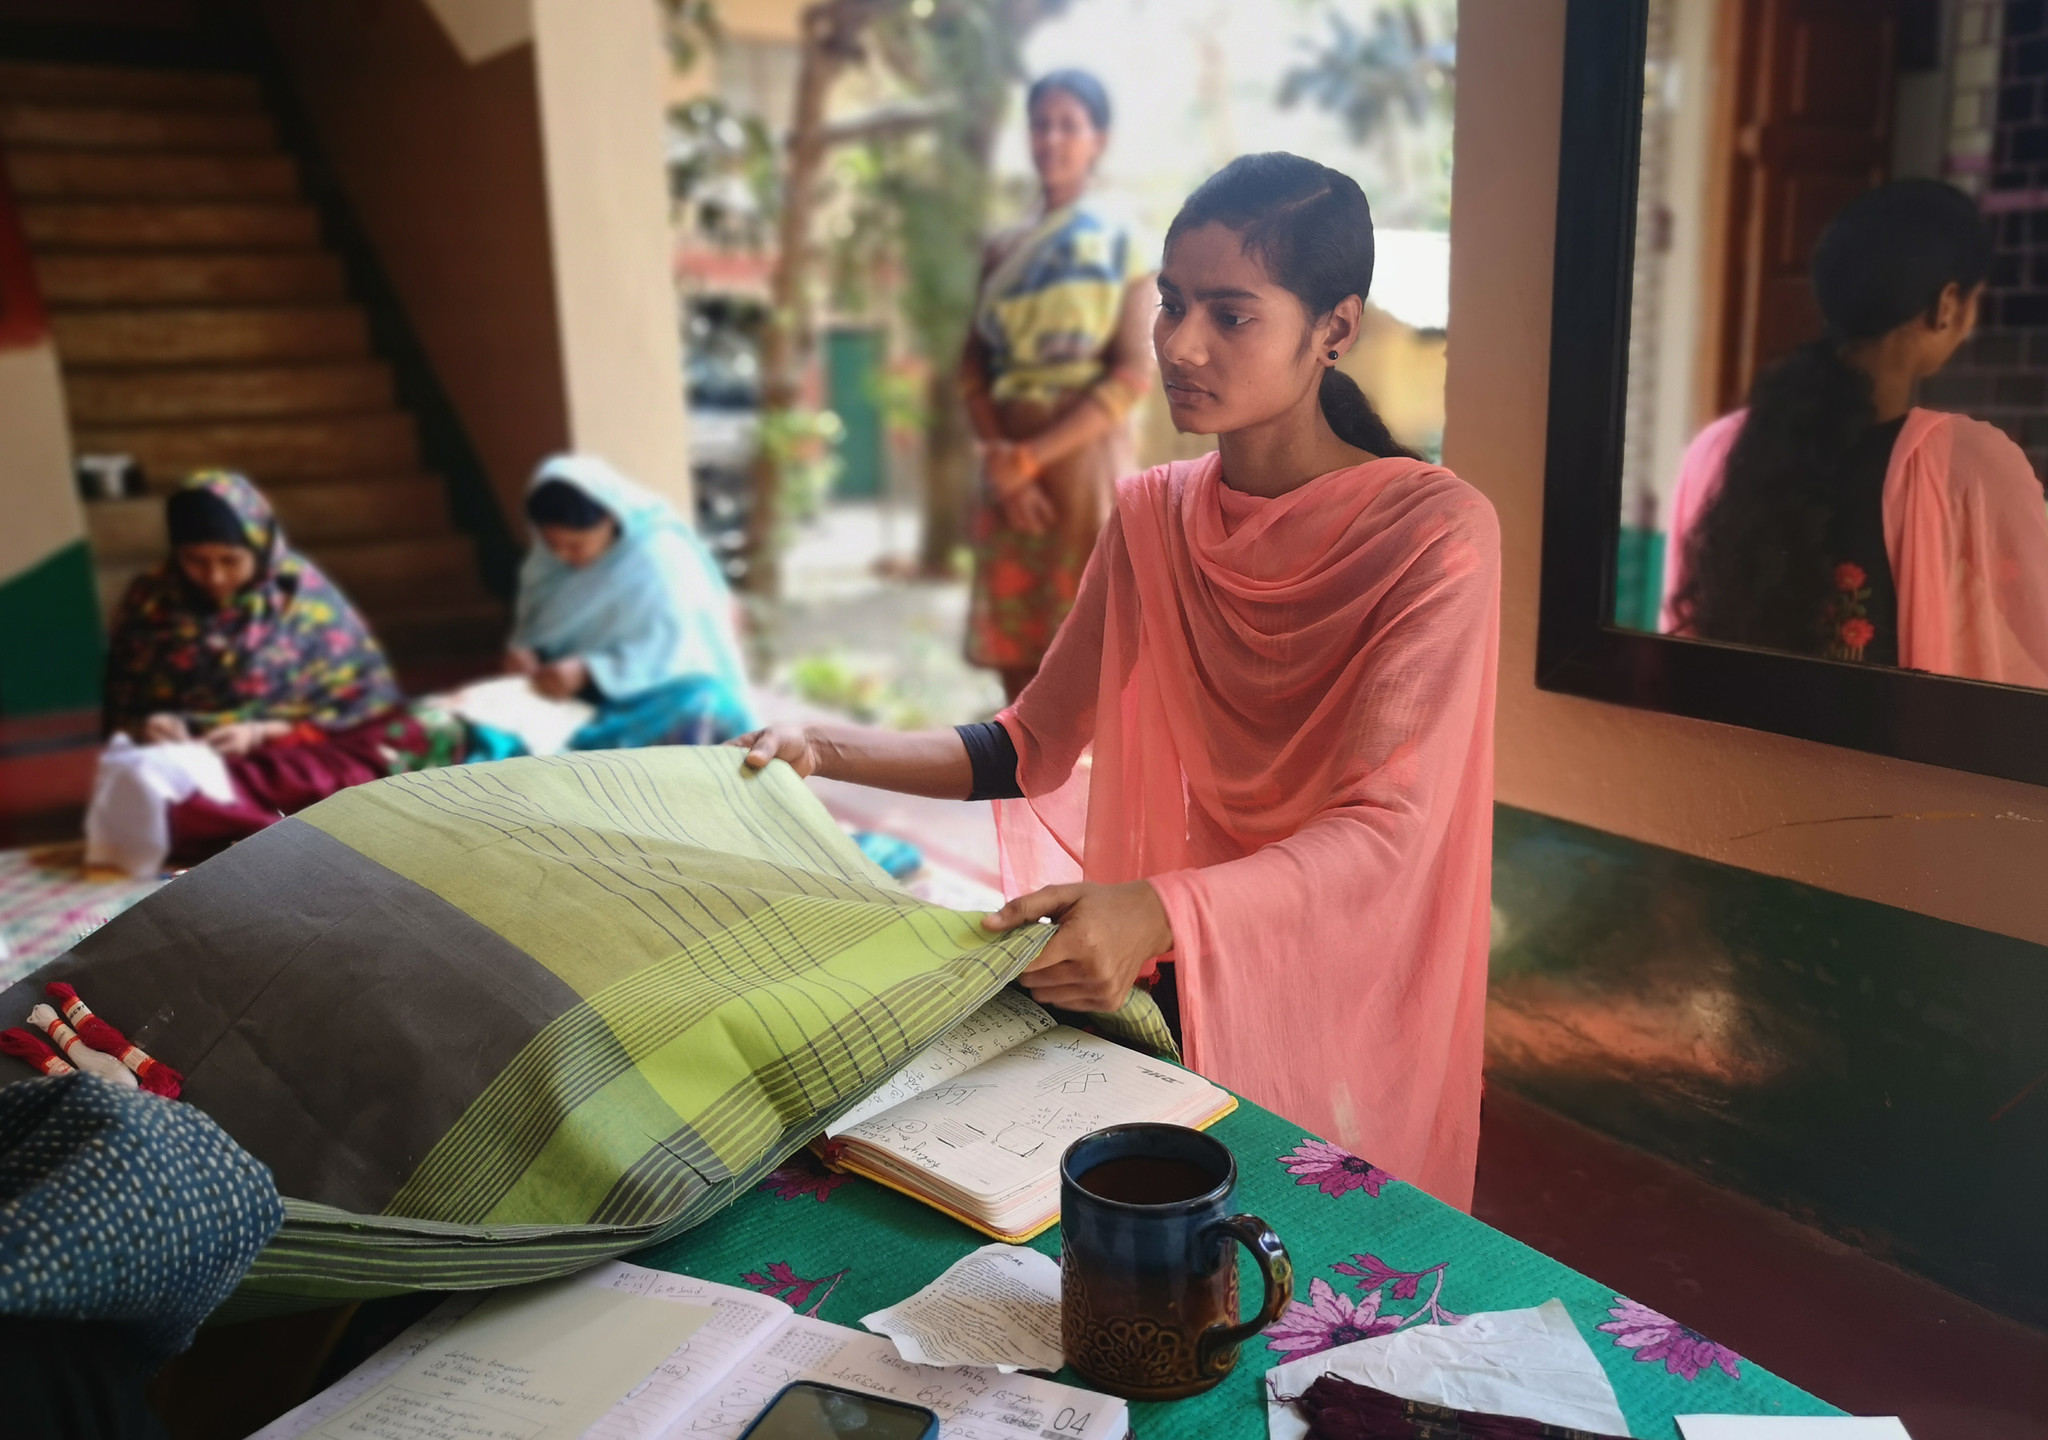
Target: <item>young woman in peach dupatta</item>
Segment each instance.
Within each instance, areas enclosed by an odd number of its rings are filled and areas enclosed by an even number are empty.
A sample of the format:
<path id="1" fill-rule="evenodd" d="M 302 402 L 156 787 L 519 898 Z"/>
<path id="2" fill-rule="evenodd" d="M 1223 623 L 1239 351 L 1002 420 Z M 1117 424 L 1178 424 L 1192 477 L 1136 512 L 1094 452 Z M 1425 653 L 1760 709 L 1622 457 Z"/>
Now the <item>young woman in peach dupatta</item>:
<path id="1" fill-rule="evenodd" d="M 1476 1157 L 1489 902 L 1493 683 L 1497 632 L 1498 538 L 1491 507 L 1452 473 L 1402 452 L 1336 363 L 1355 339 L 1373 262 L 1366 198 L 1346 176 L 1290 155 L 1236 160 L 1192 195 L 1169 233 L 1154 340 L 1177 426 L 1219 436 L 1218 454 L 1126 478 L 1075 605 L 1037 676 L 997 725 L 903 736 L 832 725 L 769 730 L 751 738 L 750 765 L 781 757 L 803 771 L 930 795 L 995 799 L 1006 882 L 1024 893 L 986 922 L 997 929 L 1053 918 L 1060 928 L 1023 980 L 1042 1002 L 1081 1012 L 1116 1008 L 1136 981 L 1177 1002 L 1186 1056 L 1195 1069 L 1456 1205 L 1470 1205 Z"/>
<path id="2" fill-rule="evenodd" d="M 1971 331 L 1990 260 L 1989 238 L 1971 200 L 1939 182 L 1916 179 L 1871 190 L 1843 209 L 1816 246 L 1811 280 L 1828 332 L 1758 380 L 1750 407 L 1707 426 L 1688 448 L 1672 503 L 1662 629 L 1673 633 L 2019 685 L 2048 688 L 2048 503 L 2027 456 L 2002 431 L 1981 421 L 1909 405 L 1914 384 L 1942 369 Z"/>

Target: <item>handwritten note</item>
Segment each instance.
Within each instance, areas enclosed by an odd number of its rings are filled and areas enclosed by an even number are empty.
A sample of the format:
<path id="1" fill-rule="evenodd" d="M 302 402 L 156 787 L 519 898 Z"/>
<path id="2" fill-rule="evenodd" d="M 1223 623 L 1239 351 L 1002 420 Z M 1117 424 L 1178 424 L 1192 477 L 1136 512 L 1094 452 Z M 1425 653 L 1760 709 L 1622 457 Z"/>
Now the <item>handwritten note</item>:
<path id="1" fill-rule="evenodd" d="M 501 1292 L 484 1301 L 349 1406 L 300 1433 L 323 1440 L 577 1440 L 714 1316 L 711 1309 L 570 1279 Z"/>
<path id="2" fill-rule="evenodd" d="M 735 1440 L 783 1387 L 800 1379 L 830 1384 L 925 1406 L 940 1415 L 943 1440 L 1015 1440 L 1024 1435 L 1049 1440 L 1119 1440 L 1129 1429 L 1124 1402 L 1027 1375 L 1004 1375 L 986 1368 L 923 1366 L 904 1360 L 889 1340 L 799 1316 L 790 1320 L 775 1342 L 738 1367 L 703 1404 L 682 1417 L 662 1440 Z"/>
<path id="3" fill-rule="evenodd" d="M 1053 1371 L 1063 1363 L 1060 1322 L 1061 1272 L 1059 1264 L 1039 1251 L 1017 1246 L 992 1243 L 955 1262 L 934 1281 L 904 1301 L 862 1318 L 866 1328 L 894 1339 L 899 1354 L 916 1364 L 992 1366 L 1006 1374 L 1021 1369 Z"/>
<path id="4" fill-rule="evenodd" d="M 912 1059 L 879 1090 L 838 1120 L 826 1133 L 836 1137 L 868 1119 L 956 1077 L 1020 1043 L 1054 1028 L 1054 1019 L 1026 995 L 1007 988 Z"/>

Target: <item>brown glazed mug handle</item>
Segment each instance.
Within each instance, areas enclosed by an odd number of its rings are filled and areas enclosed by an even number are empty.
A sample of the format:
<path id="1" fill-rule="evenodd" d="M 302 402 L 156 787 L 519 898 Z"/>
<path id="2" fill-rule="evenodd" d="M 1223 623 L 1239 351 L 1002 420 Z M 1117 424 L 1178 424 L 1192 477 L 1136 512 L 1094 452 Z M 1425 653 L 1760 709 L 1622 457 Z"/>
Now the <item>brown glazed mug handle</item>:
<path id="1" fill-rule="evenodd" d="M 1293 1298 L 1293 1268 L 1287 1250 L 1275 1232 L 1260 1218 L 1247 1214 L 1239 1214 L 1206 1226 L 1202 1237 L 1220 1242 L 1233 1238 L 1250 1250 L 1260 1269 L 1264 1284 L 1263 1301 L 1256 1316 L 1235 1325 L 1213 1324 L 1205 1328 L 1197 1340 L 1196 1374 L 1208 1375 L 1219 1360 L 1226 1369 L 1238 1347 L 1281 1318 Z M 1227 1253 L 1218 1263 L 1235 1263 Z"/>

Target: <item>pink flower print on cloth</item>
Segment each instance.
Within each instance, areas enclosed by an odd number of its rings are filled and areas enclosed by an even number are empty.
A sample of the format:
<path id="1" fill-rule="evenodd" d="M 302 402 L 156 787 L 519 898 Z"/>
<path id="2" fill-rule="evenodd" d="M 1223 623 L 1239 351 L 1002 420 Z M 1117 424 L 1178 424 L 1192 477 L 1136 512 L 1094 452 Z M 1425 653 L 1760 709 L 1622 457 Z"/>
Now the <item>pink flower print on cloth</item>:
<path id="1" fill-rule="evenodd" d="M 1306 1139 L 1292 1152 L 1278 1159 L 1297 1178 L 1297 1184 L 1315 1187 L 1328 1196 L 1338 1197 L 1354 1189 L 1363 1189 L 1368 1196 L 1377 1198 L 1385 1184 L 1395 1179 L 1393 1175 L 1347 1152 L 1337 1145 L 1322 1140 Z"/>
<path id="2" fill-rule="evenodd" d="M 810 1195 L 822 1203 L 829 1199 L 832 1192 L 851 1177 L 844 1174 L 831 1173 L 810 1159 L 808 1155 L 800 1153 L 766 1176 L 755 1188 L 773 1193 L 781 1200 L 794 1200 Z"/>
<path id="3" fill-rule="evenodd" d="M 1615 1336 L 1615 1344 L 1633 1351 L 1639 1363 L 1663 1362 L 1668 1373 L 1693 1382 L 1707 1369 L 1717 1366 L 1732 1379 L 1740 1379 L 1740 1355 L 1693 1330 L 1626 1297 L 1615 1296 L 1616 1304 L 1608 1311 L 1613 1319 L 1596 1327 Z"/>
<path id="4" fill-rule="evenodd" d="M 741 1281 L 752 1288 L 781 1300 L 793 1309 L 814 1318 L 849 1270 L 850 1266 L 817 1279 L 807 1279 L 797 1276 L 789 1262 L 772 1262 L 764 1272 L 756 1271 L 744 1273 Z M 823 1294 L 817 1294 L 822 1286 Z"/>
<path id="5" fill-rule="evenodd" d="M 1319 1276 L 1311 1281 L 1310 1303 L 1292 1302 L 1283 1317 L 1264 1332 L 1269 1349 L 1297 1358 L 1361 1340 L 1391 1333 L 1403 1324 L 1402 1316 L 1379 1314 L 1384 1292 L 1376 1290 L 1355 1301 L 1337 1291 Z"/>

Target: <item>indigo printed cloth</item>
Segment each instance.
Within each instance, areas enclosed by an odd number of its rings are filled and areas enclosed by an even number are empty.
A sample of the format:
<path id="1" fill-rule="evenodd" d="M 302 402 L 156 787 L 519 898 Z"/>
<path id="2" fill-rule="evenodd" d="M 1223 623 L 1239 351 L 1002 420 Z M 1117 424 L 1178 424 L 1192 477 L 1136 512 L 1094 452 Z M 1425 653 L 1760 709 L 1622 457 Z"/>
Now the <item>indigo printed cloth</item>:
<path id="1" fill-rule="evenodd" d="M 129 1325 L 145 1357 L 159 1361 L 188 1347 L 198 1325 L 228 1296 L 285 1216 L 269 1172 L 206 1116 L 192 1107 L 78 1074 L 25 1080 L 0 1089 L 0 1313 L 33 1318 L 116 1321 Z"/>

